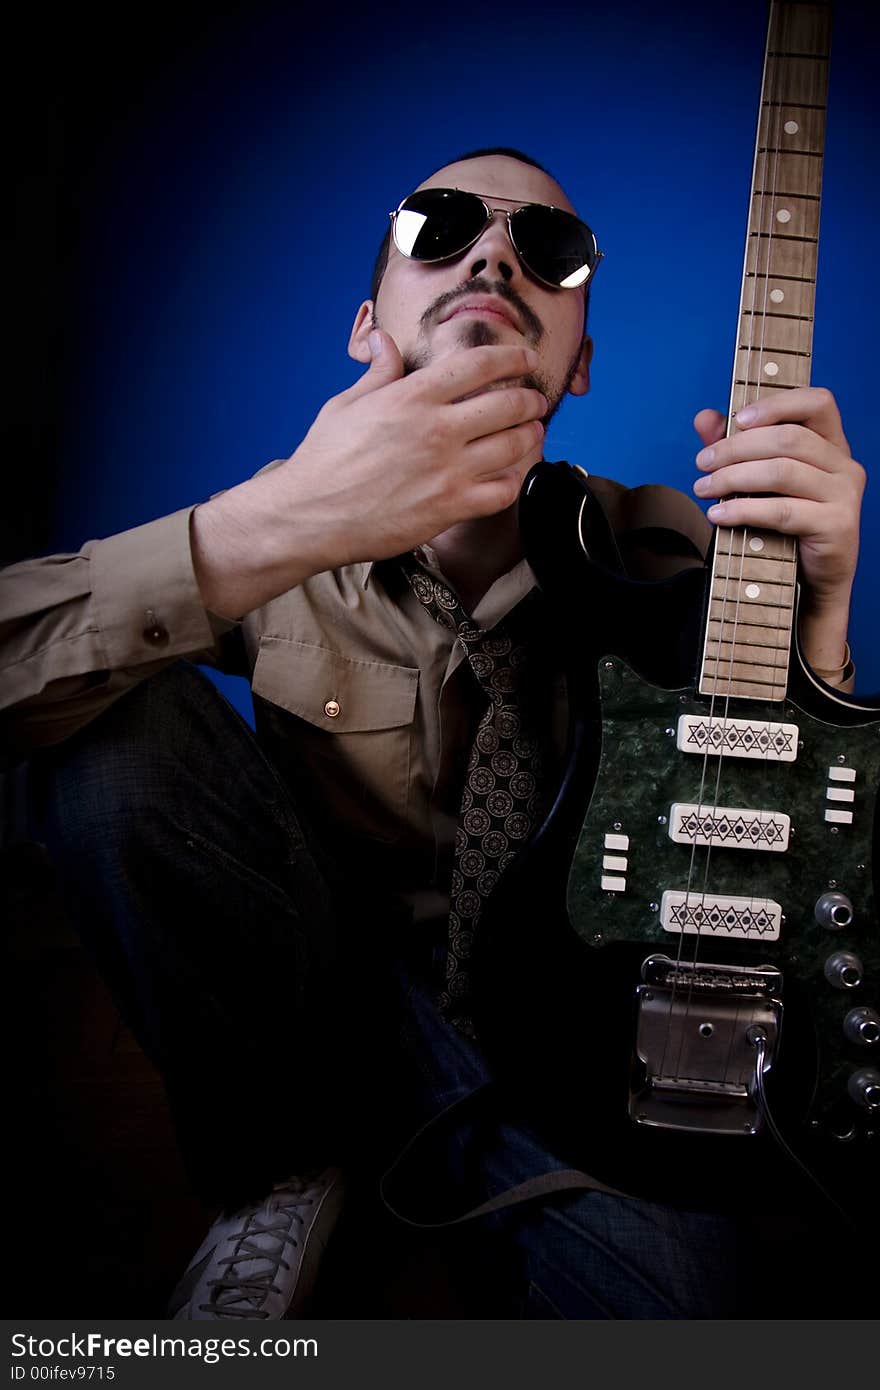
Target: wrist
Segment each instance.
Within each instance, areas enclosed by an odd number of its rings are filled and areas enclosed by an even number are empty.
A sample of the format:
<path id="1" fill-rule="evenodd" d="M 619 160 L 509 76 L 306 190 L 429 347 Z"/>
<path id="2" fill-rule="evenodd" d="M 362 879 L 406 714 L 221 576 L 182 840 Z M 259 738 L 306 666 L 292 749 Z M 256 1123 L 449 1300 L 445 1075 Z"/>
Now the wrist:
<path id="1" fill-rule="evenodd" d="M 277 471 L 241 483 L 194 508 L 191 516 L 190 537 L 194 571 L 206 609 L 233 622 L 298 584 L 321 568 L 320 560 L 307 555 L 296 520 L 292 520 L 289 501 L 279 488 Z"/>
<path id="2" fill-rule="evenodd" d="M 802 654 L 810 667 L 826 683 L 837 687 L 851 683 L 854 673 L 854 667 L 847 638 L 849 615 L 849 603 L 808 603 L 802 605 L 799 617 L 799 635 Z"/>

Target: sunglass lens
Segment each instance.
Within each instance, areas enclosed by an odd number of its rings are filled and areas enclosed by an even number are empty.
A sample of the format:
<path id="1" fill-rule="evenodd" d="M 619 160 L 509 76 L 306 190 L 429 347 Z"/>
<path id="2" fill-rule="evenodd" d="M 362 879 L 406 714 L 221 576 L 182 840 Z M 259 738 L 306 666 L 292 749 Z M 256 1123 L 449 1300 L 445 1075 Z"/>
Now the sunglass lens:
<path id="1" fill-rule="evenodd" d="M 511 219 L 511 229 L 517 251 L 525 265 L 539 278 L 553 285 L 570 288 L 583 284 L 588 277 L 596 259 L 595 244 L 589 229 L 574 216 L 560 209 L 535 205 L 516 210 Z"/>
<path id="2" fill-rule="evenodd" d="M 476 196 L 455 190 L 439 189 L 426 189 L 413 194 L 404 201 L 397 213 L 395 221 L 395 238 L 397 246 L 403 254 L 418 260 L 431 261 L 444 259 L 460 252 L 476 239 L 486 222 L 486 213 L 483 203 Z"/>

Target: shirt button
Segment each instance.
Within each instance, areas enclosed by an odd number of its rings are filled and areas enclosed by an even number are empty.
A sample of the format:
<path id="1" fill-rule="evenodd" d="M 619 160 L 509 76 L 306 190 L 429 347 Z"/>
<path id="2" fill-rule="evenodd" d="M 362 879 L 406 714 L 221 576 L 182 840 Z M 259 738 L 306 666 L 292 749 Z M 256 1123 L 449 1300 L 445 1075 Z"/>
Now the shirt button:
<path id="1" fill-rule="evenodd" d="M 168 630 L 157 620 L 153 610 L 147 610 L 145 616 L 147 625 L 144 629 L 142 635 L 145 641 L 155 646 L 164 645 L 169 639 Z"/>
<path id="2" fill-rule="evenodd" d="M 340 706 L 338 702 L 334 700 L 328 700 L 324 706 L 324 713 L 330 718 L 336 718 L 340 713 Z"/>

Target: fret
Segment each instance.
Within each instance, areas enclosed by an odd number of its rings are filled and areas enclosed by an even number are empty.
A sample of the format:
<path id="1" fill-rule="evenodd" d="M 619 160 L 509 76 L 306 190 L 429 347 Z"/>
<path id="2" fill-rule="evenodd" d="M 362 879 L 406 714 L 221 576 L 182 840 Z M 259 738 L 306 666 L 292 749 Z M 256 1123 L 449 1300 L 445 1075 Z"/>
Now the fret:
<path id="1" fill-rule="evenodd" d="M 770 532 L 755 533 L 745 527 L 729 529 L 727 537 L 717 533 L 714 551 L 714 556 L 719 568 L 731 573 L 740 574 L 748 573 L 748 577 L 772 579 L 778 576 L 781 582 L 791 582 L 796 566 L 796 546 L 793 538 L 780 535 L 774 537 L 780 549 L 775 550 L 770 543 L 774 538 Z"/>
<path id="2" fill-rule="evenodd" d="M 793 154 L 808 155 L 821 158 L 824 142 L 826 112 L 824 107 L 813 110 L 795 109 L 784 105 L 763 109 L 759 117 L 758 151 L 767 146 L 777 147 Z"/>
<path id="3" fill-rule="evenodd" d="M 812 323 L 813 319 L 811 315 L 788 314 L 768 309 L 757 308 L 759 309 L 745 309 L 741 311 L 741 317 L 746 318 L 774 319 L 794 321 L 802 323 Z"/>
<path id="4" fill-rule="evenodd" d="M 790 97 L 783 96 L 772 100 L 766 100 L 761 103 L 766 108 L 779 108 L 789 106 L 795 111 L 807 111 L 812 110 L 816 111 L 827 112 L 827 102 L 809 102 L 796 100 Z"/>
<path id="5" fill-rule="evenodd" d="M 764 662 L 760 659 L 755 662 L 733 662 L 725 656 L 707 656 L 702 670 L 705 676 L 716 676 L 723 680 L 732 676 L 743 681 L 755 681 L 759 684 L 775 685 L 783 672 L 783 662 Z"/>
<path id="6" fill-rule="evenodd" d="M 772 628 L 754 624 L 737 623 L 735 627 L 735 637 L 729 636 L 731 624 L 718 620 L 710 620 L 707 625 L 706 636 L 710 641 L 723 644 L 735 644 L 741 641 L 753 647 L 771 650 L 783 650 L 787 652 L 789 648 L 790 628 Z M 776 636 L 776 641 L 769 640 L 771 636 Z"/>
<path id="7" fill-rule="evenodd" d="M 762 279 L 771 278 L 782 281 L 799 282 L 814 287 L 815 285 L 815 277 L 784 275 L 777 273 L 769 272 L 745 271 L 748 278 Z"/>
<path id="8" fill-rule="evenodd" d="M 809 385 L 809 380 L 793 382 L 782 385 L 775 384 L 771 390 L 764 389 L 765 383 L 757 380 L 743 377 L 735 379 L 734 386 L 749 388 L 735 408 L 740 409 L 748 401 L 754 401 L 772 394 L 776 391 L 781 391 L 798 389 L 802 386 Z"/>
<path id="9" fill-rule="evenodd" d="M 789 617 L 791 610 L 791 599 L 784 605 L 753 602 L 748 605 L 748 612 L 743 611 L 745 606 L 741 606 L 739 615 L 742 621 L 752 625 L 765 626 L 778 630 L 786 630 L 790 625 Z M 723 599 L 714 592 L 710 602 L 708 616 L 712 619 L 726 623 L 732 621 L 736 605 L 734 600 L 730 597 Z"/>
<path id="10" fill-rule="evenodd" d="M 772 629 L 764 629 L 759 625 L 748 625 L 743 623 L 714 620 L 707 625 L 706 636 L 707 646 L 738 648 L 753 650 L 755 654 L 749 659 L 758 662 L 765 662 L 772 666 L 778 664 L 777 658 L 779 652 L 788 652 L 792 626 L 788 624 Z M 747 626 L 751 632 L 761 635 L 756 639 L 749 638 Z"/>
<path id="11" fill-rule="evenodd" d="M 768 671 L 763 667 L 733 666 L 729 663 L 706 662 L 699 684 L 703 695 L 727 696 L 746 694 L 741 688 L 733 689 L 746 684 L 756 699 L 785 699 L 785 675 L 788 670 Z"/>
<path id="12" fill-rule="evenodd" d="M 815 287 L 812 281 L 794 280 L 777 275 L 770 276 L 748 275 L 743 286 L 742 312 L 761 312 L 764 307 L 774 311 L 779 310 L 798 317 L 812 319 L 815 305 Z"/>
<path id="13" fill-rule="evenodd" d="M 797 58 L 815 61 L 827 61 L 827 54 L 815 54 L 775 50 L 768 50 L 767 57 Z"/>
<path id="14" fill-rule="evenodd" d="M 808 348 L 799 348 L 793 340 L 794 334 L 789 335 L 790 340 L 783 343 L 784 330 L 791 325 L 777 325 L 776 342 L 770 342 L 768 333 L 751 335 L 744 333 L 746 341 L 739 343 L 739 350 L 752 355 L 759 354 L 762 359 L 771 358 L 779 363 L 781 355 L 795 357 L 808 358 L 812 355 Z M 769 378 L 779 374 L 771 371 L 765 373 Z M 758 329 L 764 321 L 758 316 L 752 316 L 758 319 Z"/>
<path id="15" fill-rule="evenodd" d="M 771 228 L 768 230 L 753 230 L 749 232 L 749 236 L 753 238 L 764 238 L 782 242 L 788 241 L 817 243 L 818 236 L 796 235 Z"/>
<path id="16" fill-rule="evenodd" d="M 784 191 L 786 196 L 816 198 L 821 196 L 822 161 L 821 156 L 814 152 L 791 152 L 783 150 L 759 149 L 756 155 L 754 185 L 755 190 L 780 196 Z"/>
<path id="17" fill-rule="evenodd" d="M 774 388 L 809 385 L 811 356 L 771 350 L 757 345 L 746 349 L 737 349 L 735 382 L 756 386 L 768 385 Z"/>
<path id="18" fill-rule="evenodd" d="M 728 575 L 738 580 L 778 582 L 784 585 L 792 585 L 796 580 L 796 563 L 792 560 L 765 559 L 746 554 L 729 554 L 719 558 L 719 580 L 726 579 Z M 731 563 L 727 564 L 720 563 L 722 558 Z"/>
<path id="19" fill-rule="evenodd" d="M 760 558 L 794 563 L 796 559 L 796 544 L 794 539 L 778 533 L 750 528 L 719 527 L 715 533 L 714 555 L 740 555 L 745 552 L 754 555 L 760 554 Z"/>
<path id="20" fill-rule="evenodd" d="M 751 699 L 765 701 L 783 701 L 786 694 L 786 684 L 781 682 L 769 688 L 764 685 L 743 680 L 729 681 L 722 686 L 720 682 L 705 681 L 701 678 L 699 689 L 703 695 L 735 699 Z"/>
<path id="21" fill-rule="evenodd" d="M 746 264 L 747 273 L 777 275 L 783 277 L 815 281 L 817 262 L 817 244 L 813 241 L 793 240 L 775 236 L 749 237 Z"/>
<path id="22" fill-rule="evenodd" d="M 819 205 L 817 201 L 775 193 L 756 192 L 752 195 L 750 226 L 750 235 L 774 236 L 784 240 L 805 239 L 817 241 L 819 226 Z"/>
<path id="23" fill-rule="evenodd" d="M 772 184 L 768 187 L 755 187 L 754 194 L 756 198 L 768 199 L 772 198 L 781 199 L 789 199 L 798 198 L 802 200 L 817 203 L 821 201 L 820 195 L 801 192 L 799 193 L 792 189 L 781 189 L 777 186 Z"/>
<path id="24" fill-rule="evenodd" d="M 747 663 L 751 666 L 759 666 L 777 677 L 788 658 L 788 640 L 776 646 L 768 646 L 763 642 L 747 642 L 743 637 L 714 637 L 709 633 L 706 637 L 706 657 L 713 662 Z"/>
<path id="25" fill-rule="evenodd" d="M 754 584 L 754 588 L 759 589 L 760 593 L 750 597 L 748 590 L 752 586 L 751 582 L 742 584 L 720 577 L 712 583 L 712 598 L 728 603 L 727 617 L 732 619 L 734 607 L 739 612 L 744 614 L 744 620 L 748 622 L 748 611 L 751 606 L 763 608 L 786 607 L 791 605 L 793 593 L 793 586 L 773 583 Z"/>
<path id="26" fill-rule="evenodd" d="M 787 157 L 790 156 L 794 159 L 809 159 L 818 157 L 815 152 L 808 150 L 791 148 L 790 146 L 774 145 L 776 146 L 763 145 L 759 145 L 755 154 L 779 154 Z"/>
<path id="27" fill-rule="evenodd" d="M 809 356 L 813 336 L 812 320 L 747 312 L 742 319 L 740 348 L 753 349 L 763 340 L 764 350 L 772 354 L 789 352 L 797 356 Z"/>
<path id="28" fill-rule="evenodd" d="M 788 621 L 780 622 L 778 610 L 768 608 L 765 615 L 758 611 L 759 605 L 752 605 L 746 618 L 739 620 L 739 626 L 746 630 L 759 629 L 767 633 L 772 632 L 786 635 L 790 630 L 791 625 Z M 709 606 L 708 621 L 726 626 L 732 621 L 732 612 L 730 603 L 725 604 L 721 599 L 713 598 Z"/>
<path id="29" fill-rule="evenodd" d="M 705 663 L 706 675 L 715 672 L 727 674 L 733 669 L 736 675 L 743 678 L 751 678 L 755 675 L 777 681 L 788 667 L 788 646 L 769 650 L 763 647 L 753 647 L 743 642 L 733 642 L 719 643 L 709 639 L 706 644 Z"/>

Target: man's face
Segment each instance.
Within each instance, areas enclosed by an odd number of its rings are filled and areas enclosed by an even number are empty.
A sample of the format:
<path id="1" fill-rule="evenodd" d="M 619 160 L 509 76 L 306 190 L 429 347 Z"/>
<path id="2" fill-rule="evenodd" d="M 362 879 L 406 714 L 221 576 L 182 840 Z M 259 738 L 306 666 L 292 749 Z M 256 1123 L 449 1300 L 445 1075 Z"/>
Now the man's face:
<path id="1" fill-rule="evenodd" d="M 375 305 L 368 301 L 359 310 L 348 351 L 359 361 L 369 361 L 368 333 L 376 325 L 392 336 L 409 373 L 464 345 L 525 343 L 539 352 L 541 365 L 525 384 L 539 387 L 550 401 L 550 417 L 567 391 L 580 395 L 588 389 L 591 341 L 584 338 L 584 289 L 555 289 L 535 280 L 524 270 L 512 246 L 504 216 L 494 216 L 475 244 L 455 260 L 428 265 L 403 256 L 392 241 L 386 269 Z M 575 212 L 561 188 L 547 174 L 512 157 L 492 155 L 450 164 L 419 186 L 457 188 L 479 193 L 489 205 L 506 211 L 527 202 L 551 204 Z"/>

